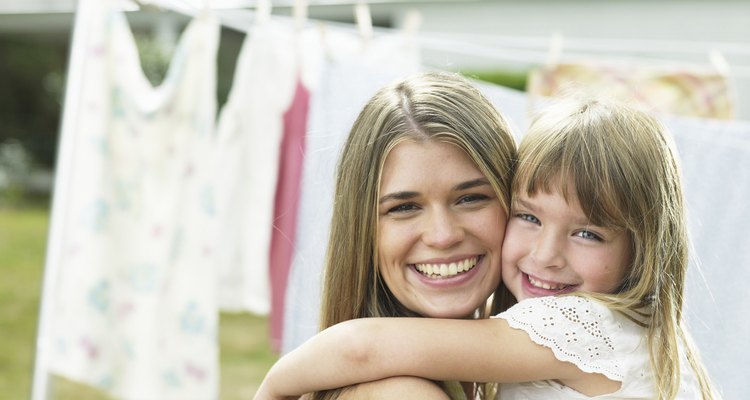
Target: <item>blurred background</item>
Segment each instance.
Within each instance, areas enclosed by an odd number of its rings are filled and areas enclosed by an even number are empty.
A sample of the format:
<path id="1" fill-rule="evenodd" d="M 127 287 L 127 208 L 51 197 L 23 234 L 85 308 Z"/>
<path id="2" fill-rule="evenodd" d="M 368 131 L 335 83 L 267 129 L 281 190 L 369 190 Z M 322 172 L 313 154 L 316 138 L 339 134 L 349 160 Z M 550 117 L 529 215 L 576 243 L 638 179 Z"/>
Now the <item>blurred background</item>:
<path id="1" fill-rule="evenodd" d="M 373 0 L 368 1 L 308 0 L 303 24 L 370 37 L 386 36 L 415 28 L 420 67 L 461 72 L 467 76 L 520 93 L 534 89 L 543 96 L 545 76 L 557 66 L 587 60 L 594 66 L 612 65 L 640 73 L 641 69 L 703 71 L 722 77 L 722 92 L 703 95 L 728 98 L 713 115 L 691 115 L 709 120 L 744 121 L 750 119 L 750 2 L 739 0 L 701 1 L 659 0 L 533 0 L 419 1 Z M 12 400 L 31 397 L 45 264 L 49 266 L 53 194 L 61 156 L 75 158 L 59 149 L 66 92 L 76 89 L 69 76 L 76 11 L 86 1 L 62 0 L 1 0 L 0 5 L 0 272 L 0 393 Z M 208 334 L 217 339 L 219 398 L 226 399 L 249 398 L 283 346 L 271 340 L 269 306 L 256 307 L 241 305 L 220 308 L 215 327 Z M 205 4 L 199 1 L 111 1 L 112 7 L 122 11 L 131 30 L 144 76 L 155 87 L 165 80 L 183 34 Z M 220 23 L 213 89 L 217 111 L 229 103 L 238 72 L 243 45 L 257 23 L 256 0 L 207 0 Z M 83 384 L 75 376 L 53 373 L 48 383 L 49 398 L 74 399 L 139 398 L 116 390 L 110 380 Z M 298 24 L 300 1 L 271 0 L 272 20 L 285 24 Z M 373 88 L 393 74 L 389 72 L 372 77 Z M 740 387 L 737 382 L 725 384 L 734 391 Z M 65 275 L 64 262 L 56 265 Z M 49 291 L 56 281 L 46 283 Z M 518 128 L 524 121 L 514 121 Z"/>

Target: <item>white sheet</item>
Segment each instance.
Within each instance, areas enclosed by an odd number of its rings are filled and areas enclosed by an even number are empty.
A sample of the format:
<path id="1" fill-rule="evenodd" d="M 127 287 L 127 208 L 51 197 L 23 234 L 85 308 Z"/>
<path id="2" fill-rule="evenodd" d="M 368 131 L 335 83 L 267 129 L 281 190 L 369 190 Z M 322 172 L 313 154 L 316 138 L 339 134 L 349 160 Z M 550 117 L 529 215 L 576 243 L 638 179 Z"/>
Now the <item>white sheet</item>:
<path id="1" fill-rule="evenodd" d="M 746 376 L 747 362 L 750 358 L 750 348 L 744 343 L 750 336 L 750 321 L 744 316 L 750 309 L 750 297 L 745 295 L 745 282 L 750 279 L 750 240 L 745 232 L 746 224 L 750 224 L 750 208 L 746 205 L 750 196 L 750 122 L 742 121 L 731 122 L 662 116 L 662 120 L 673 133 L 681 159 L 691 238 L 695 247 L 688 275 L 686 294 L 686 321 L 710 374 L 726 398 L 742 398 L 747 387 Z M 355 95 L 345 89 L 356 83 L 355 75 L 338 72 L 328 78 L 328 97 L 325 101 L 328 114 L 318 114 L 317 118 L 324 118 L 332 126 L 337 126 L 337 135 L 330 138 L 311 131 L 311 142 L 319 141 L 321 148 L 310 152 L 311 159 L 320 158 L 317 179 L 325 180 L 315 187 L 309 180 L 305 184 L 316 189 L 319 202 L 309 198 L 304 204 L 308 211 L 301 234 L 308 235 L 305 249 L 301 249 L 299 264 L 305 262 L 306 268 L 295 269 L 296 292 L 288 298 L 287 320 L 288 332 L 284 338 L 284 352 L 293 349 L 315 333 L 317 328 L 322 258 L 326 244 L 333 184 L 332 169 L 336 161 L 330 158 L 337 154 L 346 132 L 363 100 L 364 93 Z M 521 138 L 528 123 L 527 112 L 529 108 L 525 93 L 487 84 L 477 84 L 510 121 L 517 139 Z M 372 81 L 385 78 L 373 75 Z"/>
<path id="2" fill-rule="evenodd" d="M 40 333 L 40 351 L 48 351 L 50 371 L 89 384 L 122 399 L 212 399 L 218 397 L 218 373 L 217 318 L 213 269 L 214 244 L 211 235 L 215 213 L 211 187 L 213 172 L 205 151 L 212 139 L 215 116 L 215 60 L 220 28 L 215 19 L 203 15 L 193 20 L 185 30 L 163 85 L 153 88 L 142 73 L 133 37 L 123 13 L 108 9 L 109 2 L 91 1 L 86 4 L 92 7 L 84 64 L 86 71 L 82 87 L 67 88 L 81 91 L 80 103 L 65 105 L 74 109 L 72 145 L 59 161 L 69 166 L 70 176 L 66 187 L 56 187 L 56 196 L 67 196 L 66 207 L 53 209 L 52 219 L 61 232 L 49 246 L 61 251 L 50 255 L 46 267 L 58 269 L 58 278 L 44 295 L 51 308 L 48 330 Z"/>
<path id="3" fill-rule="evenodd" d="M 282 354 L 289 351 L 317 332 L 322 280 L 322 271 L 328 237 L 330 219 L 332 214 L 335 170 L 341 148 L 355 119 L 366 102 L 379 88 L 397 78 L 416 71 L 418 67 L 418 54 L 406 36 L 382 37 L 365 48 L 360 38 L 354 35 L 328 31 L 325 37 L 327 56 L 321 66 L 321 73 L 311 97 L 306 151 L 303 169 L 301 195 L 295 248 L 286 296 L 282 350 Z"/>

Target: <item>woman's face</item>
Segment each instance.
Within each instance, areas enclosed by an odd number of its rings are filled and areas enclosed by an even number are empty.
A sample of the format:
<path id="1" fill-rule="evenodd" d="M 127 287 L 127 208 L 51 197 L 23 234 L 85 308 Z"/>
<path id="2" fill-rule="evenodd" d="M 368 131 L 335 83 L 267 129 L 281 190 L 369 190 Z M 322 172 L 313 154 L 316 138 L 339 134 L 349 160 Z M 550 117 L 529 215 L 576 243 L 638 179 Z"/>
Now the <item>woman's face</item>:
<path id="1" fill-rule="evenodd" d="M 501 276 L 501 250 L 507 216 L 490 183 L 463 151 L 455 145 L 443 142 L 429 141 L 424 142 L 406 141 L 395 146 L 386 159 L 381 179 L 378 212 L 378 248 L 380 273 L 390 290 L 405 307 L 425 317 L 458 318 L 471 317 L 475 309 L 482 305 L 499 284 Z"/>

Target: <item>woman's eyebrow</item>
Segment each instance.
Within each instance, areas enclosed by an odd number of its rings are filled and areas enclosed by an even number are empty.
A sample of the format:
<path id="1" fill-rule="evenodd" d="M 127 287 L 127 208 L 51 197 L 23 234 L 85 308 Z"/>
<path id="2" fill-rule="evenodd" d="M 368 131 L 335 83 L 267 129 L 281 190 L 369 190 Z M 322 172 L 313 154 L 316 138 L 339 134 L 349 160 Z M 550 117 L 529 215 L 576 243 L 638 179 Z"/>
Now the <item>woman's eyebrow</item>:
<path id="1" fill-rule="evenodd" d="M 485 178 L 476 179 L 460 183 L 454 186 L 453 191 L 460 191 L 469 189 L 480 186 L 489 185 L 489 181 Z"/>
<path id="2" fill-rule="evenodd" d="M 399 192 L 390 193 L 381 197 L 379 200 L 379 205 L 390 200 L 407 200 L 418 196 L 419 194 L 418 192 L 410 191 L 403 191 Z"/>
<path id="3" fill-rule="evenodd" d="M 401 191 L 387 194 L 383 196 L 379 199 L 379 205 L 390 200 L 407 200 L 419 196 L 419 192 L 411 191 Z M 484 178 L 476 179 L 464 182 L 458 184 L 453 187 L 453 191 L 460 191 L 469 189 L 480 186 L 489 185 L 488 179 Z"/>

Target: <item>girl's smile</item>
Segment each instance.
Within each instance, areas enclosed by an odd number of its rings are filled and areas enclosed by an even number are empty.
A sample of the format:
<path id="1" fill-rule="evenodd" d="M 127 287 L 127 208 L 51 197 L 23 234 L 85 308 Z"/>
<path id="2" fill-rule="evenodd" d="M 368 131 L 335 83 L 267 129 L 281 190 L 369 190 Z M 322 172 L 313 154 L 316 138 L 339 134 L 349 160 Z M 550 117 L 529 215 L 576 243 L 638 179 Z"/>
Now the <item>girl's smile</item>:
<path id="1" fill-rule="evenodd" d="M 511 218 L 508 223 L 503 250 L 503 282 L 519 301 L 525 298 L 545 296 L 581 291 L 612 293 L 618 290 L 630 264 L 631 250 L 629 235 L 622 231 L 593 225 L 587 218 L 574 195 L 568 200 L 555 190 L 550 194 L 540 190 L 532 196 L 516 194 L 512 203 Z"/>
<path id="2" fill-rule="evenodd" d="M 574 284 L 569 284 L 553 281 L 544 280 L 524 273 L 523 275 L 524 281 L 522 281 L 523 285 L 523 290 L 528 293 L 532 293 L 536 297 L 554 295 L 573 292 L 577 290 L 578 285 Z"/>

